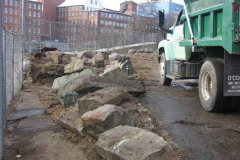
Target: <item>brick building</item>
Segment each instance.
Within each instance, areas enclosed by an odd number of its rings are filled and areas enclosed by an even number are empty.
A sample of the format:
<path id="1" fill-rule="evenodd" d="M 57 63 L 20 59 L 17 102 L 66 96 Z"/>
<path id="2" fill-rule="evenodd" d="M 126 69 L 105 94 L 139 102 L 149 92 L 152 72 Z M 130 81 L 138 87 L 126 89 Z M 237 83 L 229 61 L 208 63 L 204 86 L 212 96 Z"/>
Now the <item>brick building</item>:
<path id="1" fill-rule="evenodd" d="M 86 6 L 77 4 L 79 5 L 71 6 L 64 6 L 63 8 L 61 4 L 58 8 L 58 21 L 61 24 L 58 30 L 60 31 L 59 35 L 61 35 L 60 41 L 64 41 L 71 42 L 75 40 L 73 39 L 79 38 L 83 40 L 86 36 L 83 34 L 88 32 L 89 35 L 89 30 L 92 30 L 93 34 L 91 35 L 97 37 L 100 32 L 102 33 L 105 32 L 109 32 L 109 28 L 113 29 L 131 29 L 133 21 L 133 17 L 129 15 L 121 13 L 122 12 L 106 9 L 101 9 L 97 10 L 93 8 L 90 10 L 86 10 Z M 88 31 L 84 30 L 88 28 Z"/>
<path id="2" fill-rule="evenodd" d="M 22 1 L 20 0 L 4 0 L 3 3 L 3 24 L 6 29 L 13 32 L 21 32 L 22 16 Z M 25 5 L 29 7 L 26 7 L 26 15 L 27 19 L 32 18 L 30 19 L 36 20 L 40 20 L 42 17 L 42 4 L 43 3 L 32 0 L 28 0 Z M 34 28 L 35 32 L 37 32 L 37 28 L 38 27 Z"/>
<path id="3" fill-rule="evenodd" d="M 137 10 L 138 4 L 132 1 L 126 1 L 120 4 L 120 12 L 121 12 L 128 15 L 132 16 L 136 16 L 137 14 Z"/>

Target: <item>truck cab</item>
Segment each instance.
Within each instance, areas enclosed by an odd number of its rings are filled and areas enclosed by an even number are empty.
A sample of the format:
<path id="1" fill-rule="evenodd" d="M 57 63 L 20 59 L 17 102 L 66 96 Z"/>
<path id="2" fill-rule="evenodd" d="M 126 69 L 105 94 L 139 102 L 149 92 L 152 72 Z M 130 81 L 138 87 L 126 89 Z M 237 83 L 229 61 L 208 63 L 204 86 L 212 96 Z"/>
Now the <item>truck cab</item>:
<path id="1" fill-rule="evenodd" d="M 239 18 L 240 20 L 239 8 L 240 0 L 224 0 L 207 1 L 201 0 L 194 1 L 188 0 L 184 0 L 184 9 L 179 14 L 173 27 L 169 29 L 164 28 L 164 24 L 165 20 L 164 15 L 164 11 L 159 11 L 159 27 L 167 33 L 166 39 L 161 41 L 158 46 L 160 79 L 160 83 L 163 85 L 170 85 L 173 79 L 199 79 L 199 96 L 203 109 L 204 109 L 210 112 L 218 112 L 231 108 L 227 105 L 230 100 L 240 96 L 240 77 L 240 64 L 240 28 Z"/>

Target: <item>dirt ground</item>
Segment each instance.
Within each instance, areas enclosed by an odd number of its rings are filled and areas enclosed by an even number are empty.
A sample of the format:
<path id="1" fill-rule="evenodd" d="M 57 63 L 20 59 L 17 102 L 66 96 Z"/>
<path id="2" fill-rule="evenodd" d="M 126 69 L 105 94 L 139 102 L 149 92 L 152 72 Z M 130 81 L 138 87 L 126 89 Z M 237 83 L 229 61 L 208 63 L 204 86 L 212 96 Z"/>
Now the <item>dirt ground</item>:
<path id="1" fill-rule="evenodd" d="M 64 160 L 68 159 L 75 160 L 79 159 L 83 160 L 87 159 L 92 160 L 101 160 L 102 158 L 98 156 L 95 150 L 94 144 L 96 140 L 88 136 L 84 137 L 78 137 L 78 135 L 62 130 L 55 122 L 63 108 L 56 98 L 56 94 L 51 89 L 52 83 L 51 79 L 41 81 L 41 83 L 25 83 L 24 88 L 16 97 L 12 104 L 9 105 L 8 110 L 9 115 L 24 110 L 29 110 L 36 111 L 33 109 L 43 109 L 45 114 L 34 115 L 20 119 L 8 121 L 8 129 L 6 135 L 6 159 L 9 160 L 18 159 L 33 160 L 37 159 L 41 160 L 50 159 L 56 160 L 54 159 Z M 183 153 L 182 151 L 165 130 L 165 125 L 159 120 L 153 118 L 147 106 L 142 102 L 140 102 L 141 97 L 137 98 L 132 97 L 129 101 L 121 105 L 134 121 L 134 126 L 139 127 L 154 132 L 163 137 L 168 141 L 174 152 L 171 153 L 172 159 L 184 159 Z M 128 55 L 131 59 L 134 68 L 138 76 L 138 80 L 144 81 L 148 92 L 155 91 L 161 92 L 162 90 L 158 83 L 158 69 L 157 54 L 137 53 L 136 54 Z M 183 90 L 183 87 L 175 86 L 176 93 L 177 95 L 178 89 Z M 167 94 L 167 89 L 163 89 Z"/>

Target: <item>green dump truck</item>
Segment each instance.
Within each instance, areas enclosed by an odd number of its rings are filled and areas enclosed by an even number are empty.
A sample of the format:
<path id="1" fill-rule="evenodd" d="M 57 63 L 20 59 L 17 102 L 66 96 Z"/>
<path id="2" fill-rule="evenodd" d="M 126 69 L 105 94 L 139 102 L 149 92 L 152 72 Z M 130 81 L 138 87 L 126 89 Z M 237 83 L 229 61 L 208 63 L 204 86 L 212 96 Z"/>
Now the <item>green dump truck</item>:
<path id="1" fill-rule="evenodd" d="M 184 0 L 184 9 L 180 13 L 173 27 L 169 29 L 164 28 L 164 11 L 159 11 L 159 26 L 163 31 L 167 32 L 167 36 L 165 40 L 161 41 L 158 46 L 160 69 L 160 81 L 162 85 L 170 85 L 173 79 L 199 79 L 199 95 L 201 103 L 204 109 L 210 112 L 214 112 L 221 111 L 228 108 L 227 103 L 236 97 L 240 96 L 240 14 L 239 10 L 240 0 Z"/>

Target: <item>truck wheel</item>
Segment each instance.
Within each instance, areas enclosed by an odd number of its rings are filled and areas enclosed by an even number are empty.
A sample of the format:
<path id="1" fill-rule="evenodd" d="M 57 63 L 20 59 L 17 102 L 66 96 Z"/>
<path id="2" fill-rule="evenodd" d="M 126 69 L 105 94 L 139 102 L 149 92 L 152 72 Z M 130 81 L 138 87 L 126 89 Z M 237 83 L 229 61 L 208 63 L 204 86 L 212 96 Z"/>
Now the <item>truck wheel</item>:
<path id="1" fill-rule="evenodd" d="M 171 84 L 172 80 L 172 79 L 166 77 L 166 60 L 164 52 L 161 56 L 160 63 L 160 81 L 161 85 L 165 85 L 169 86 Z"/>
<path id="2" fill-rule="evenodd" d="M 219 60 L 214 59 L 210 59 L 210 60 L 205 61 L 201 69 L 199 79 L 199 93 L 200 99 L 202 106 L 206 111 L 213 112 L 217 112 L 222 111 L 225 105 L 225 102 L 223 94 L 223 88 L 224 74 L 223 76 L 224 71 L 224 67 L 223 63 Z"/>

